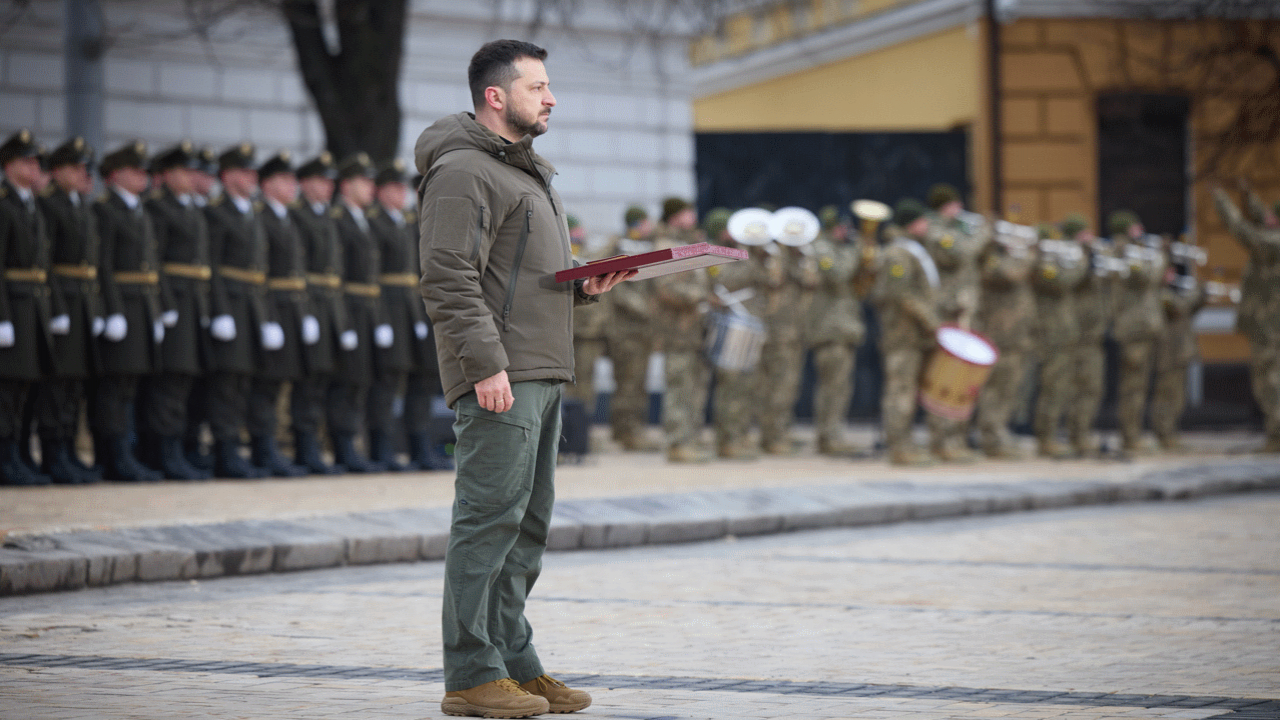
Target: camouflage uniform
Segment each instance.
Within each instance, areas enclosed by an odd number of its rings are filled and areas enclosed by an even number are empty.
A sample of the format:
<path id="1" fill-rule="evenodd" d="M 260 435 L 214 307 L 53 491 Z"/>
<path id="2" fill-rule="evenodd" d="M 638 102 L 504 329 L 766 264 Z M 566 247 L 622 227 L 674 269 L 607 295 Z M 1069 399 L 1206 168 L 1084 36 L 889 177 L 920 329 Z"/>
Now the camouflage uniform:
<path id="1" fill-rule="evenodd" d="M 1089 456 L 1097 452 L 1096 440 L 1092 437 L 1092 430 L 1105 390 L 1105 355 L 1103 344 L 1110 322 L 1113 283 L 1099 264 L 1099 259 L 1111 257 L 1113 251 L 1108 241 L 1098 238 L 1084 248 L 1089 270 L 1072 289 L 1077 331 L 1077 342 L 1070 350 L 1071 382 L 1067 424 L 1070 443 L 1074 451 L 1081 456 Z"/>
<path id="2" fill-rule="evenodd" d="M 1251 381 L 1254 395 L 1263 412 L 1266 437 L 1265 452 L 1280 452 L 1280 324 L 1275 320 L 1280 314 L 1280 229 L 1260 227 L 1245 220 L 1238 209 L 1221 189 L 1214 190 L 1216 208 L 1227 227 L 1249 254 L 1249 260 L 1241 281 L 1241 301 L 1237 311 L 1236 329 L 1249 340 Z M 1261 214 L 1258 210 L 1261 203 L 1251 197 L 1251 208 L 1256 216 Z"/>
<path id="3" fill-rule="evenodd" d="M 990 238 L 984 227 L 974 227 L 960 220 L 949 220 L 936 215 L 931 218 L 930 227 L 924 245 L 938 268 L 941 284 L 939 291 L 941 320 L 968 329 L 979 308 L 979 256 L 983 253 Z M 968 461 L 976 458 L 966 447 L 965 434 L 967 423 L 930 414 L 928 420 L 931 431 L 932 452 L 943 460 Z"/>
<path id="4" fill-rule="evenodd" d="M 1195 314 L 1205 305 L 1207 296 L 1199 282 L 1189 287 L 1166 286 L 1162 292 L 1162 301 L 1166 322 L 1165 330 L 1156 346 L 1155 372 L 1156 378 L 1152 404 L 1152 426 L 1161 448 L 1168 450 L 1177 449 L 1180 445 L 1177 436 L 1177 425 L 1186 404 L 1186 388 L 1188 367 L 1197 355 L 1197 343 L 1191 327 Z"/>
<path id="5" fill-rule="evenodd" d="M 1000 355 L 978 399 L 976 414 L 982 449 L 990 458 L 1021 458 L 1009 428 L 1032 345 L 1032 330 L 1036 309 L 1029 278 L 1034 257 L 1030 248 L 1005 247 L 995 242 L 989 244 L 981 259 L 982 302 L 975 317 L 975 329 L 996 345 Z"/>
<path id="6" fill-rule="evenodd" d="M 1032 283 L 1035 294 L 1037 320 L 1035 342 L 1039 357 L 1038 395 L 1034 415 L 1034 427 L 1039 455 L 1050 457 L 1065 457 L 1070 452 L 1056 440 L 1059 426 L 1064 416 L 1071 389 L 1070 350 L 1079 343 L 1079 328 L 1072 290 L 1089 271 L 1083 251 L 1078 258 L 1070 258 L 1065 255 L 1046 251 L 1043 242 L 1038 249 L 1036 263 L 1032 273 Z"/>
<path id="7" fill-rule="evenodd" d="M 608 350 L 607 331 L 612 319 L 611 306 L 606 303 L 600 303 L 591 312 L 574 312 L 573 317 L 574 329 L 575 383 L 565 385 L 565 398 L 580 400 L 586 409 L 589 418 L 594 417 L 597 397 L 597 391 L 594 384 L 594 368 L 598 359 L 607 354 L 612 357 Z M 582 262 L 600 259 L 608 256 L 604 251 L 598 250 L 593 252 L 574 241 L 573 250 L 575 258 Z M 638 283 L 623 283 L 633 285 Z"/>
<path id="8" fill-rule="evenodd" d="M 752 423 L 759 415 L 758 390 L 761 376 L 758 367 L 745 371 L 715 368 L 714 417 L 717 451 L 720 457 L 728 459 L 752 459 L 758 455 L 750 443 L 749 435 Z M 712 267 L 708 269 L 713 287 L 726 293 L 736 293 L 751 289 L 753 294 L 741 302 L 741 309 L 758 319 L 764 314 L 767 298 L 763 290 L 767 283 L 767 264 L 772 257 L 760 247 L 751 247 L 747 260 Z"/>
<path id="9" fill-rule="evenodd" d="M 652 280 L 656 302 L 655 329 L 661 333 L 665 360 L 665 385 L 662 414 L 668 459 L 676 461 L 700 461 L 708 459 L 699 446 L 699 438 L 703 424 L 710 378 L 710 368 L 702 355 L 703 325 L 699 305 L 708 299 L 710 292 L 709 276 L 704 268 L 657 277 Z M 701 239 L 696 232 L 677 230 L 662 224 L 658 230 L 655 249 L 663 249 L 697 242 Z"/>
<path id="10" fill-rule="evenodd" d="M 789 454 L 794 451 L 790 436 L 795 404 L 798 398 L 804 363 L 804 326 L 796 318 L 804 318 L 808 312 L 818 280 L 815 261 L 802 248 L 779 247 L 782 272 L 769 278 L 773 281 L 768 290 L 763 319 L 767 330 L 767 338 L 762 348 L 759 372 L 760 440 L 763 450 L 770 454 Z"/>
<path id="11" fill-rule="evenodd" d="M 1121 362 L 1117 412 L 1124 452 L 1131 452 L 1140 449 L 1145 402 L 1150 383 L 1155 343 L 1164 330 L 1164 315 L 1161 306 L 1161 291 L 1167 266 L 1162 253 L 1124 235 L 1117 235 L 1115 239 L 1117 256 L 1129 263 L 1129 275 L 1116 284 L 1115 311 L 1113 334 L 1120 348 Z"/>
<path id="12" fill-rule="evenodd" d="M 878 311 L 881 326 L 880 349 L 882 354 L 885 383 L 882 399 L 882 423 L 891 461 L 897 463 L 919 463 L 925 459 L 914 446 L 911 436 L 912 423 L 916 412 L 919 380 L 925 356 L 935 345 L 936 332 L 940 324 L 937 307 L 939 290 L 936 278 L 931 278 L 924 261 L 928 256 L 916 240 L 900 235 L 881 251 L 872 295 Z M 913 242 L 918 250 L 912 251 Z"/>
<path id="13" fill-rule="evenodd" d="M 814 391 L 814 425 L 816 430 L 818 452 L 828 454 L 844 454 L 854 449 L 843 436 L 843 428 L 854 390 L 853 373 L 857 347 L 864 341 L 865 333 L 861 305 L 854 292 L 854 280 L 860 268 L 861 252 L 853 243 L 838 238 L 829 230 L 824 230 L 813 243 L 812 250 L 818 277 L 818 283 L 808 315 L 809 321 L 807 340 L 812 352 L 817 379 Z"/>
<path id="14" fill-rule="evenodd" d="M 602 298 L 603 308 L 598 308 L 592 313 L 575 313 L 575 317 L 596 314 L 608 318 L 604 326 L 605 340 L 612 363 L 615 389 L 610 402 L 610 420 L 613 439 L 627 450 L 655 449 L 645 445 L 645 430 L 648 425 L 649 397 L 646 382 L 649 359 L 655 349 L 656 327 L 654 323 L 655 302 L 652 282 L 621 282 Z M 610 251 L 605 255 L 624 254 L 632 255 L 654 250 L 653 236 L 644 234 L 639 228 L 632 228 L 623 236 L 610 243 Z"/>

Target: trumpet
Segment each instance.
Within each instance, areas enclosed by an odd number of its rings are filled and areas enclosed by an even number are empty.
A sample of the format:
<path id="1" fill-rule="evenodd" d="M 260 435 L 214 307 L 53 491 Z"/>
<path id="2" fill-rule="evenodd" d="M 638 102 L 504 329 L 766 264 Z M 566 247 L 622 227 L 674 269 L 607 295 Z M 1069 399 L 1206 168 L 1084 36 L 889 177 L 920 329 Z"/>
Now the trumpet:
<path id="1" fill-rule="evenodd" d="M 1130 273 L 1130 264 L 1121 259 L 1098 252 L 1094 252 L 1091 257 L 1091 266 L 1096 276 L 1102 278 L 1127 278 Z"/>
<path id="2" fill-rule="evenodd" d="M 1081 245 L 1073 241 L 1046 239 L 1038 241 L 1038 247 L 1047 260 L 1064 269 L 1077 267 L 1084 261 L 1084 251 Z"/>
<path id="3" fill-rule="evenodd" d="M 1188 266 L 1194 265 L 1203 266 L 1207 264 L 1207 253 L 1205 249 L 1190 243 L 1182 242 L 1174 242 L 1170 244 L 1170 255 L 1174 263 L 1187 265 Z"/>
<path id="4" fill-rule="evenodd" d="M 1003 220 L 996 220 L 993 226 L 994 231 L 992 235 L 993 239 L 1003 247 L 1014 257 L 1025 257 L 1036 244 L 1039 238 L 1039 233 L 1037 229 L 1031 226 L 1022 225 Z"/>
<path id="5" fill-rule="evenodd" d="M 1206 293 L 1210 299 L 1218 301 L 1226 300 L 1232 304 L 1239 304 L 1242 296 L 1240 285 L 1229 284 L 1218 281 L 1208 281 L 1204 283 L 1204 288 Z"/>

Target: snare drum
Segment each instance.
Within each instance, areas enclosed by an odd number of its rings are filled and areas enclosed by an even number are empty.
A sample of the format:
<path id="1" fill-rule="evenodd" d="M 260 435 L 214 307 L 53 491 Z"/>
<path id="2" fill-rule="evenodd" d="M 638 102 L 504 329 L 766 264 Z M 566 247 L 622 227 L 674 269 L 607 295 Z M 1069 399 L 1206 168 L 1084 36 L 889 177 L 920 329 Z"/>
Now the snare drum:
<path id="1" fill-rule="evenodd" d="M 995 346 L 984 337 L 956 326 L 944 326 L 937 331 L 938 348 L 928 360 L 920 386 L 919 399 L 922 406 L 935 415 L 955 420 L 966 420 L 971 417 L 978 395 L 999 355 Z"/>
<path id="2" fill-rule="evenodd" d="M 708 323 L 704 346 L 704 354 L 713 366 L 724 370 L 746 372 L 754 370 L 759 361 L 766 334 L 763 323 L 754 316 L 726 311 L 708 314 Z"/>

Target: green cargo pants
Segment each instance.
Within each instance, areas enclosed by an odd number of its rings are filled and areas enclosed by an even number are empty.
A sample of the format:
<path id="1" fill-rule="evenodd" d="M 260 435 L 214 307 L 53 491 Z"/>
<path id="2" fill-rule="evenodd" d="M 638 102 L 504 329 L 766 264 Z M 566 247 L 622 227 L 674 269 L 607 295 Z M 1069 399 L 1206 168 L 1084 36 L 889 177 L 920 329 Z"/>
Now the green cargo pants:
<path id="1" fill-rule="evenodd" d="M 455 402 L 455 423 L 457 472 L 450 538 L 446 556 L 442 619 L 446 691 L 464 690 L 509 676 L 521 684 L 544 674 L 531 640 L 532 630 L 524 614 L 525 601 L 539 575 L 554 504 L 554 475 L 561 425 L 562 385 L 557 381 L 538 381 L 513 383 L 514 406 L 505 413 L 497 413 L 481 409 L 473 392 Z"/>

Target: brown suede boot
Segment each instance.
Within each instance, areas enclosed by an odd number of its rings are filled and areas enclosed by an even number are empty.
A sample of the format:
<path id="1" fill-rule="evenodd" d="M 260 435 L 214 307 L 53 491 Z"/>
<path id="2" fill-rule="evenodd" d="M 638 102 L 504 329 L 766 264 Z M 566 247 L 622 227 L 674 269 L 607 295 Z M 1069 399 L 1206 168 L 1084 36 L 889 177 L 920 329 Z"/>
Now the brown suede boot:
<path id="1" fill-rule="evenodd" d="M 592 703 L 592 697 L 584 691 L 571 689 L 561 682 L 545 674 L 539 677 L 524 683 L 519 686 L 533 695 L 545 698 L 549 704 L 551 713 L 569 713 L 584 709 Z"/>
<path id="2" fill-rule="evenodd" d="M 440 708 L 446 715 L 491 718 L 524 718 L 548 712 L 551 706 L 546 698 L 529 693 L 509 677 L 483 684 L 467 690 L 446 692 Z"/>

